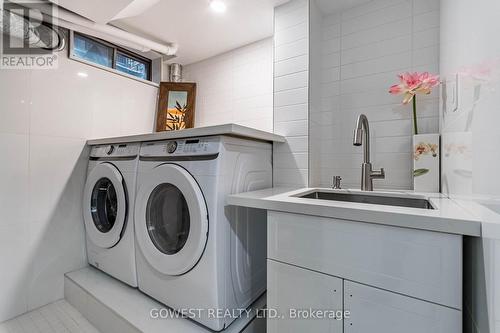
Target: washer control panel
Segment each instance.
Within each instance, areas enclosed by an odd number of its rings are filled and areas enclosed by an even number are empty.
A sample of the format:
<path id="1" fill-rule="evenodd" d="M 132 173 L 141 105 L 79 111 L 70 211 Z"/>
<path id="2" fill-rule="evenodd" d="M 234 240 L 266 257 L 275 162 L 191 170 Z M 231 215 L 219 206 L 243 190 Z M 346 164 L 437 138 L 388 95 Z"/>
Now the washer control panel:
<path id="1" fill-rule="evenodd" d="M 170 156 L 174 157 L 187 156 L 196 156 L 213 155 L 219 153 L 220 138 L 194 138 L 192 139 L 182 139 L 145 143 L 142 144 L 140 155 L 147 157 L 161 157 Z"/>
<path id="2" fill-rule="evenodd" d="M 91 149 L 90 157 L 99 158 L 103 158 L 108 157 L 113 158 L 117 158 L 134 157 L 138 155 L 140 150 L 140 143 L 131 143 L 129 144 L 114 144 L 94 146 Z"/>

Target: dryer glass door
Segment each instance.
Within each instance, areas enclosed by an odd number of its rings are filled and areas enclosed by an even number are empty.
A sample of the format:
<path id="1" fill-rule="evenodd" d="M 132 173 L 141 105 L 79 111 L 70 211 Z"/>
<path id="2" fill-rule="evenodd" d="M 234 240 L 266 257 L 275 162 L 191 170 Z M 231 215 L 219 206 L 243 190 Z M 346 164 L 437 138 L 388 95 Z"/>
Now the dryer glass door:
<path id="1" fill-rule="evenodd" d="M 166 163 L 161 165 L 142 175 L 143 178 L 138 181 L 138 187 L 135 210 L 135 219 L 136 240 L 145 258 L 152 267 L 161 273 L 172 276 L 181 275 L 191 270 L 198 262 L 203 254 L 208 236 L 208 214 L 205 200 L 198 184 L 191 174 L 178 165 Z"/>
<path id="2" fill-rule="evenodd" d="M 172 184 L 164 183 L 155 188 L 151 194 L 148 201 L 146 213 L 146 223 L 150 238 L 158 250 L 165 254 L 170 255 L 178 253 L 185 245 L 189 235 L 190 227 L 190 216 L 187 202 L 179 188 Z"/>

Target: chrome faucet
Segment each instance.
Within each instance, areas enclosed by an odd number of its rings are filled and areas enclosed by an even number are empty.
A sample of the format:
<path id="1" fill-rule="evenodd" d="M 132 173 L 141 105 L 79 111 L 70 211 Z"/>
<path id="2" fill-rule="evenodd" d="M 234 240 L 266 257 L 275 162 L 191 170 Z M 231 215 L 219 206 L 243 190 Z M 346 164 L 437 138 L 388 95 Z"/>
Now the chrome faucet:
<path id="1" fill-rule="evenodd" d="M 363 114 L 358 116 L 356 127 L 354 131 L 353 144 L 355 146 L 359 146 L 363 145 L 364 149 L 361 180 L 361 190 L 366 191 L 373 191 L 373 179 L 385 179 L 385 172 L 383 168 L 379 170 L 373 170 L 372 165 L 370 161 L 370 142 L 369 123 L 367 117 Z"/>

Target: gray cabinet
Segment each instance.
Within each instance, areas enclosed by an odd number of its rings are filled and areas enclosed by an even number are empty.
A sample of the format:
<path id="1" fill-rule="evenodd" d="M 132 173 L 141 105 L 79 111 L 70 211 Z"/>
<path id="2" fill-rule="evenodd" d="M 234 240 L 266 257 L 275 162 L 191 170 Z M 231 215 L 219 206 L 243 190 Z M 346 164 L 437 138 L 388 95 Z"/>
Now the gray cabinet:
<path id="1" fill-rule="evenodd" d="M 334 277 L 274 261 L 268 259 L 268 281 L 267 304 L 269 310 L 267 322 L 267 333 L 302 333 L 307 332 L 342 333 L 343 327 L 342 318 L 337 319 L 333 317 L 338 315 L 343 309 L 342 299 L 342 280 Z"/>
<path id="2" fill-rule="evenodd" d="M 288 263 L 301 267 L 402 294 L 458 309 L 462 309 L 462 236 L 419 230 L 313 216 L 269 211 L 268 216 L 268 257 L 277 261 Z"/>
<path id="3" fill-rule="evenodd" d="M 279 312 L 279 318 L 267 318 L 268 333 L 293 332 L 398 333 L 456 333 L 462 331 L 462 236 L 448 234 L 350 221 L 269 211 L 268 216 L 268 308 Z M 348 311 L 350 315 L 343 320 L 311 318 L 290 318 L 290 311 L 306 309 Z"/>
<path id="4" fill-rule="evenodd" d="M 379 289 L 359 284 L 349 281 L 344 281 L 344 307 L 349 313 L 349 317 L 344 320 L 345 333 L 423 333 L 457 333 L 462 331 L 462 312 L 457 310 Z"/>

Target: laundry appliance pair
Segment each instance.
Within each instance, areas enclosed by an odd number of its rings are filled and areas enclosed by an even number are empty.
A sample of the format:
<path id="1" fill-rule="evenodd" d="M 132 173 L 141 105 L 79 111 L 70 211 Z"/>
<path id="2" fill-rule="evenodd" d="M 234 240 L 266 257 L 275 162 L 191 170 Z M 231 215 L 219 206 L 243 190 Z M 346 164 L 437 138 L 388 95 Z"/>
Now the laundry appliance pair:
<path id="1" fill-rule="evenodd" d="M 228 136 L 210 136 L 161 141 L 99 145 L 91 147 L 88 175 L 83 196 L 83 207 L 87 238 L 87 253 L 90 264 L 178 311 L 196 313 L 191 318 L 213 330 L 220 331 L 227 327 L 235 318 L 227 314 L 246 308 L 266 290 L 266 217 L 263 211 L 225 205 L 225 198 L 230 194 L 272 187 L 272 148 L 271 143 Z"/>

